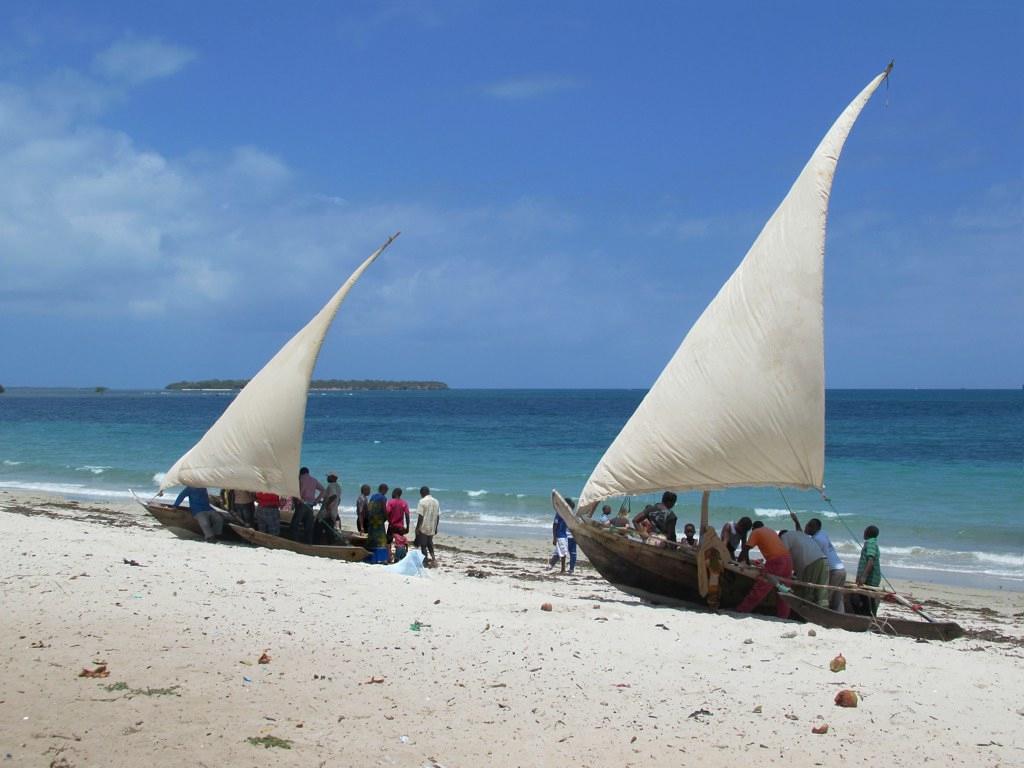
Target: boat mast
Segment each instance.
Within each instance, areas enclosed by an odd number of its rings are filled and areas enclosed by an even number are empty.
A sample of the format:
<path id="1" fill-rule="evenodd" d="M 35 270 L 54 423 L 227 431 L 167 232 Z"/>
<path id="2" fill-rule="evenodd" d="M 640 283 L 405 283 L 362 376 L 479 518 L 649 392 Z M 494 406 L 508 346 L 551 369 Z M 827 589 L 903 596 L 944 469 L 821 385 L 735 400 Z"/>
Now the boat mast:
<path id="1" fill-rule="evenodd" d="M 699 535 L 703 536 L 704 532 L 708 525 L 709 515 L 709 504 L 710 490 L 704 490 L 702 495 L 701 506 L 701 513 Z"/>

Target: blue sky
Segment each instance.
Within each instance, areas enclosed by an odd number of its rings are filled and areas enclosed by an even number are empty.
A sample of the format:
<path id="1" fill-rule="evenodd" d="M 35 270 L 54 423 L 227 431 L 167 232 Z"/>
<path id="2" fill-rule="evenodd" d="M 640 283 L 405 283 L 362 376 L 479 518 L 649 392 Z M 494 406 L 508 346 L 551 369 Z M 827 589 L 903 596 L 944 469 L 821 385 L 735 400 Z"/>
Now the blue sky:
<path id="1" fill-rule="evenodd" d="M 404 234 L 351 293 L 320 355 L 318 378 L 436 378 L 460 387 L 647 387 L 743 255 L 841 108 L 893 57 L 897 61 L 891 82 L 868 106 L 846 146 L 833 191 L 826 269 L 826 377 L 830 387 L 1019 387 L 1024 381 L 1024 15 L 1021 3 L 908 3 L 466 2 L 302 3 L 4 3 L 0 17 L 0 384 L 156 387 L 178 379 L 250 376 L 312 315 L 366 254 L 395 229 Z"/>

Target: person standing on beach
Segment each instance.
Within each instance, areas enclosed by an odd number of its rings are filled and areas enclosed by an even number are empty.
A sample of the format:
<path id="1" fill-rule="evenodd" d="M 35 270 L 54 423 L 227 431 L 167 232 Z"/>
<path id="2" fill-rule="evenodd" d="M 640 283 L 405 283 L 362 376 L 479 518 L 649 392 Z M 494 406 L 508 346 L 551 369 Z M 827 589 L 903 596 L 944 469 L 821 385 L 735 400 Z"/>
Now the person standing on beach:
<path id="1" fill-rule="evenodd" d="M 205 542 L 215 542 L 217 536 L 221 535 L 223 528 L 223 519 L 218 513 L 214 511 L 210 503 L 208 491 L 205 487 L 198 487 L 186 486 L 177 497 L 173 505 L 180 508 L 183 500 L 187 497 L 189 501 L 189 511 L 196 520 L 204 536 Z"/>
<path id="2" fill-rule="evenodd" d="M 233 490 L 232 511 L 250 527 L 254 527 L 255 521 L 255 497 L 251 492 L 244 490 Z"/>
<path id="3" fill-rule="evenodd" d="M 789 551 L 778 535 L 771 529 L 764 527 L 751 531 L 751 522 L 749 517 L 743 517 L 735 524 L 739 534 L 745 538 L 749 532 L 749 537 L 744 545 L 740 557 L 749 563 L 749 549 L 758 548 L 766 560 L 763 567 L 765 573 L 775 576 L 779 582 L 789 586 L 791 582 L 793 563 Z M 748 593 L 735 609 L 739 612 L 750 612 L 761 603 L 773 588 L 773 584 L 763 576 L 759 576 Z M 776 616 L 785 619 L 790 616 L 790 608 L 784 600 L 776 598 Z"/>
<path id="4" fill-rule="evenodd" d="M 417 516 L 416 535 L 414 543 L 420 547 L 425 563 L 428 562 L 432 566 L 436 565 L 433 542 L 439 526 L 439 502 L 431 495 L 429 487 L 424 486 L 420 488 L 420 498 L 417 508 Z"/>
<path id="5" fill-rule="evenodd" d="M 864 544 L 861 552 L 855 584 L 859 587 L 866 585 L 872 587 L 878 587 L 881 583 L 882 575 L 879 563 L 880 553 L 877 541 L 879 530 L 875 525 L 869 525 L 864 532 Z M 855 613 L 863 615 L 877 615 L 879 600 L 862 594 L 851 595 L 851 604 Z"/>
<path id="6" fill-rule="evenodd" d="M 311 475 L 308 467 L 301 467 L 299 475 L 299 483 L 300 497 L 294 508 L 291 524 L 291 537 L 294 541 L 309 544 L 313 543 L 315 517 L 313 508 L 316 503 L 322 501 L 324 489 L 323 485 Z"/>
<path id="7" fill-rule="evenodd" d="M 324 496 L 325 488 L 316 478 L 311 475 L 308 467 L 301 467 L 299 475 L 299 486 L 301 501 L 312 509 L 315 505 L 323 500 Z"/>
<path id="8" fill-rule="evenodd" d="M 322 504 L 320 518 L 328 525 L 335 528 L 339 527 L 340 519 L 338 511 L 340 506 L 342 489 L 341 485 L 338 481 L 338 475 L 331 471 L 326 478 L 328 482 L 323 494 L 324 500 Z"/>
<path id="9" fill-rule="evenodd" d="M 730 553 L 732 559 L 737 560 L 739 552 L 745 544 L 745 534 L 741 534 L 739 530 L 739 525 L 744 520 L 750 521 L 745 517 L 735 522 L 729 521 L 724 524 L 721 531 L 720 538 Z"/>
<path id="10" fill-rule="evenodd" d="M 845 566 L 838 554 L 828 535 L 822 529 L 822 524 L 819 518 L 813 518 L 808 521 L 804 531 L 815 540 L 824 552 L 828 563 L 828 586 L 840 588 L 846 584 L 846 573 Z M 845 606 L 844 593 L 838 589 L 831 589 L 829 596 L 829 608 L 839 613 L 845 613 Z M 795 513 L 789 512 L 798 532 L 801 530 L 801 525 Z"/>
<path id="11" fill-rule="evenodd" d="M 561 573 L 565 574 L 566 568 L 566 559 L 568 555 L 568 528 L 566 523 L 556 511 L 554 518 L 552 529 L 552 538 L 554 550 L 549 561 L 548 571 L 553 569 L 556 563 L 561 559 Z"/>
<path id="12" fill-rule="evenodd" d="M 378 486 L 378 491 L 369 498 L 367 506 L 366 521 L 366 531 L 368 538 L 368 548 L 373 549 L 379 549 L 388 547 L 386 532 L 387 513 L 386 508 L 388 501 L 387 495 L 388 485 L 383 483 Z"/>
<path id="13" fill-rule="evenodd" d="M 356 501 L 355 509 L 356 517 L 356 526 L 359 533 L 367 533 L 367 512 L 371 487 L 367 484 L 363 484 L 360 488 L 360 494 Z"/>
<path id="14" fill-rule="evenodd" d="M 388 535 L 389 543 L 395 533 L 405 533 L 409 530 L 410 514 L 409 506 L 402 497 L 403 491 L 400 487 L 395 487 L 392 492 L 392 496 L 391 500 L 387 502 L 386 508 L 388 521 Z"/>
<path id="15" fill-rule="evenodd" d="M 261 532 L 276 536 L 280 536 L 280 514 L 281 498 L 276 494 L 258 491 L 255 495 L 258 506 L 256 510 L 256 528 Z"/>
<path id="16" fill-rule="evenodd" d="M 799 596 L 822 607 L 828 607 L 828 593 L 823 587 L 828 581 L 828 563 L 823 550 L 817 542 L 804 532 L 798 531 L 782 531 L 780 537 L 791 555 L 796 578 L 800 581 L 813 585 L 808 587 L 802 586 L 794 588 L 794 592 Z"/>

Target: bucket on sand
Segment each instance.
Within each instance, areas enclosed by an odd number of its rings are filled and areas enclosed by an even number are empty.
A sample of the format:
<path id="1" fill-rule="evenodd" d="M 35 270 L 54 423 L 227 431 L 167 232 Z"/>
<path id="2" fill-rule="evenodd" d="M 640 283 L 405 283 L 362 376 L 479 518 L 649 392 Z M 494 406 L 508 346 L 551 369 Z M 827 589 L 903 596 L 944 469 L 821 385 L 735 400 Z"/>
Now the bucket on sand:
<path id="1" fill-rule="evenodd" d="M 388 560 L 388 549 L 385 547 L 379 547 L 373 549 L 371 554 L 370 563 L 375 564 L 386 564 Z"/>

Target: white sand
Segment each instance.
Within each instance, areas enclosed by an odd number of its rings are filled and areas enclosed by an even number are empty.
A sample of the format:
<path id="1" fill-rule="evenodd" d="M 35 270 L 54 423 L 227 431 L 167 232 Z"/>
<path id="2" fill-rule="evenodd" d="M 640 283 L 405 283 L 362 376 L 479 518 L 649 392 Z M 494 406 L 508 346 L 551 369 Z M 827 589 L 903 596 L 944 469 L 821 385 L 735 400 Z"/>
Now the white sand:
<path id="1" fill-rule="evenodd" d="M 914 592 L 952 607 L 935 610 L 999 640 L 963 639 L 943 644 L 849 633 L 769 620 L 652 607 L 613 589 L 586 567 L 575 577 L 548 577 L 542 569 L 545 541 L 516 558 L 438 551 L 443 566 L 424 578 L 400 578 L 374 568 L 259 549 L 179 540 L 131 510 L 0 493 L 0 579 L 3 597 L 0 627 L 0 765 L 29 766 L 463 766 L 836 765 L 840 764 L 1024 766 L 1024 652 L 1020 643 L 1024 595 L 916 586 Z M 463 540 L 468 549 L 524 553 L 521 543 Z M 851 688 L 862 696 L 858 709 L 839 709 L 832 700 L 840 688 Z M 292 742 L 288 749 L 255 747 L 246 739 L 271 735 Z M 108 663 L 111 677 L 94 681 L 77 675 L 100 662 Z M 841 650 L 849 662 L 845 673 L 832 674 L 827 662 Z M 826 735 L 812 735 L 811 727 L 827 721 Z M 264 649 L 272 658 L 267 666 L 255 663 Z"/>

